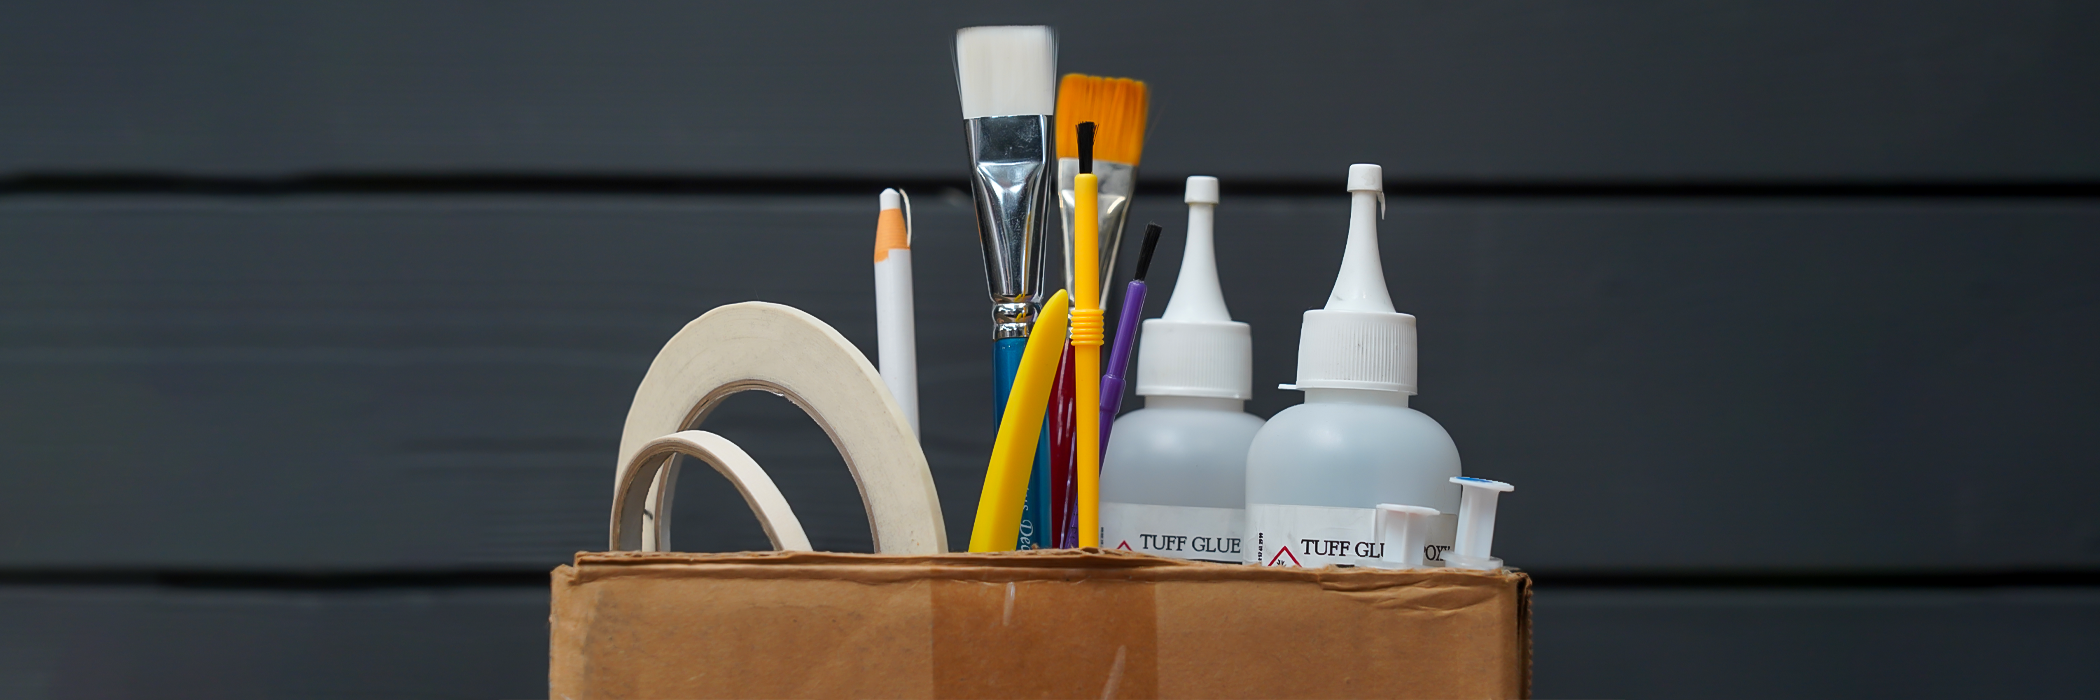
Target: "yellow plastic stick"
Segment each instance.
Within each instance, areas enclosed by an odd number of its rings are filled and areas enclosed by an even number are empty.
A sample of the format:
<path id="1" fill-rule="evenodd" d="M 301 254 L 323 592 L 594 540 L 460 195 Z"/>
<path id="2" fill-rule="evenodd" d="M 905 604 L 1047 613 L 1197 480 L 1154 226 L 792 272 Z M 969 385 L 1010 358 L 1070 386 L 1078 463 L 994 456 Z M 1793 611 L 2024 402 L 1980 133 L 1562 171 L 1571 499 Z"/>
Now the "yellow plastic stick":
<path id="1" fill-rule="evenodd" d="M 1067 334 L 1069 298 L 1066 291 L 1060 290 L 1045 303 L 1034 325 L 1019 364 L 989 462 L 969 546 L 971 552 L 1009 551 L 1016 547 L 1025 496 L 1038 441 Z"/>
<path id="2" fill-rule="evenodd" d="M 1074 355 L 1076 422 L 1075 461 L 1077 544 L 1081 547 L 1100 547 L 1099 503 L 1100 433 L 1100 347 L 1103 343 L 1103 312 L 1100 306 L 1100 278 L 1098 256 L 1088 254 L 1074 256 L 1074 308 L 1071 312 L 1070 329 Z M 1074 250 L 1093 251 L 1098 249 L 1099 228 L 1098 205 L 1099 182 L 1097 175 L 1086 173 L 1075 176 Z"/>

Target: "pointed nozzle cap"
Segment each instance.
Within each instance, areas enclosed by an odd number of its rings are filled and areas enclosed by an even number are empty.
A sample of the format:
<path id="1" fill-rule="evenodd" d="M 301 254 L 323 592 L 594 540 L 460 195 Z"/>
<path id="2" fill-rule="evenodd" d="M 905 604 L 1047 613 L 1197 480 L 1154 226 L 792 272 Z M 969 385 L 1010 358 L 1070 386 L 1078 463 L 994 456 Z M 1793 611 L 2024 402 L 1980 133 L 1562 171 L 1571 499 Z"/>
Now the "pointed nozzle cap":
<path id="1" fill-rule="evenodd" d="M 1188 234 L 1180 270 L 1162 318 L 1144 321 L 1140 338 L 1136 391 L 1140 395 L 1160 395 L 1247 400 L 1252 398 L 1251 334 L 1248 324 L 1231 320 L 1218 277 L 1214 244 L 1214 207 L 1218 202 L 1218 179 L 1207 176 L 1188 177 L 1185 198 L 1190 205 Z"/>
<path id="2" fill-rule="evenodd" d="M 1381 256 L 1378 243 L 1378 220 L 1382 205 L 1382 178 L 1380 166 L 1369 164 L 1351 165 L 1349 173 L 1349 187 L 1352 197 L 1351 217 L 1342 263 L 1325 310 L 1382 313 L 1395 313 L 1383 274 Z"/>
<path id="3" fill-rule="evenodd" d="M 1219 323 L 1232 323 L 1222 292 L 1217 271 L 1214 238 L 1215 209 L 1191 205 L 1183 258 L 1169 301 L 1163 313 L 1162 320 Z M 1185 200 L 1192 205 L 1216 205 L 1218 201 L 1216 177 L 1192 176 L 1187 179 Z"/>
<path id="4" fill-rule="evenodd" d="M 1382 168 L 1371 164 L 1356 164 L 1349 169 L 1349 185 L 1352 201 L 1348 237 L 1336 282 L 1324 308 L 1305 312 L 1302 326 L 1296 388 L 1333 388 L 1395 391 L 1416 394 L 1416 340 L 1415 317 L 1395 312 L 1384 278 L 1378 243 L 1378 220 L 1382 206 Z"/>

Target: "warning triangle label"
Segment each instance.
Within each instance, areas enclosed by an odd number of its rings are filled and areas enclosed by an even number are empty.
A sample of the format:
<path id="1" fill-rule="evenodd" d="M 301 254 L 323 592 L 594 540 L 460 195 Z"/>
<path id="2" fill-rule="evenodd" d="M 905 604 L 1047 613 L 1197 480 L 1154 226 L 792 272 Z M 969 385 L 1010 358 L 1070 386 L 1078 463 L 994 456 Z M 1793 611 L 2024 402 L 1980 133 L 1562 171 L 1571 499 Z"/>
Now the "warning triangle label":
<path id="1" fill-rule="evenodd" d="M 1134 551 L 1128 544 L 1127 540 L 1121 542 L 1116 549 L 1119 549 L 1127 551 Z"/>
<path id="2" fill-rule="evenodd" d="M 1302 568 L 1302 565 L 1296 557 L 1290 552 L 1287 547 L 1280 547 L 1277 555 L 1270 560 L 1267 566 L 1278 566 L 1280 562 L 1288 559 L 1288 565 Z"/>

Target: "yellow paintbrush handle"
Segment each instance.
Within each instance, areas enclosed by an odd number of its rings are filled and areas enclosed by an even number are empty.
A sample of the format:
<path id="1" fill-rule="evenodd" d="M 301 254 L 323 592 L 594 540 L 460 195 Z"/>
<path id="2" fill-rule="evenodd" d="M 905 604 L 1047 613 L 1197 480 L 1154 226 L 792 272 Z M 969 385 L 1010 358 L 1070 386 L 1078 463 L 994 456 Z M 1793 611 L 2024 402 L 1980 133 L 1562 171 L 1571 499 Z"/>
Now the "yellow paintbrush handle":
<path id="1" fill-rule="evenodd" d="M 1075 307 L 1071 313 L 1071 341 L 1074 351 L 1076 422 L 1075 504 L 1078 546 L 1099 547 L 1100 387 L 1100 350 L 1104 337 L 1103 312 L 1100 306 L 1098 257 L 1090 254 L 1074 255 Z M 1080 174 L 1075 177 L 1074 250 L 1098 251 L 1099 228 L 1098 203 L 1099 180 L 1095 174 Z"/>
<path id="2" fill-rule="evenodd" d="M 1075 345 L 1074 369 L 1076 378 L 1074 400 L 1079 403 L 1076 449 L 1078 454 L 1075 466 L 1078 540 L 1079 547 L 1100 547 L 1099 503 L 1100 499 L 1099 475 L 1101 451 L 1099 430 L 1100 414 L 1099 400 L 1100 388 L 1100 340 L 1092 346 Z M 1095 336 L 1099 338 L 1099 309 L 1094 309 L 1097 315 Z"/>
<path id="3" fill-rule="evenodd" d="M 1015 375 L 988 466 L 969 546 L 971 552 L 1008 551 L 1016 546 L 1027 485 L 1050 394 L 1067 334 L 1069 297 L 1062 289 L 1046 302 L 1036 320 Z"/>

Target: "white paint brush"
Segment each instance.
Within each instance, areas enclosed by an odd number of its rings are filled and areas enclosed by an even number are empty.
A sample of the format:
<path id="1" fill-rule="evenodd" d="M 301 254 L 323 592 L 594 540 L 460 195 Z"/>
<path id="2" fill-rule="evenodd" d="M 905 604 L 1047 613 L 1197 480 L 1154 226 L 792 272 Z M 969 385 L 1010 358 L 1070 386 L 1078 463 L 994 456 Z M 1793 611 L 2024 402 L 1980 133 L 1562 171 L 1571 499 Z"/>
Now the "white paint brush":
<path id="1" fill-rule="evenodd" d="M 1055 37 L 1049 28 L 1041 26 L 970 27 L 957 32 L 955 61 L 970 160 L 972 191 L 994 317 L 994 350 L 995 410 L 1001 416 L 1019 368 L 1039 301 L 1047 296 L 1042 287 L 1048 229 L 1058 219 L 1053 116 L 1056 105 Z M 1040 536 L 1048 533 L 1047 451 L 1042 451 L 1022 521 L 1019 541 L 1000 544 L 1029 550 L 1042 543 Z"/>

